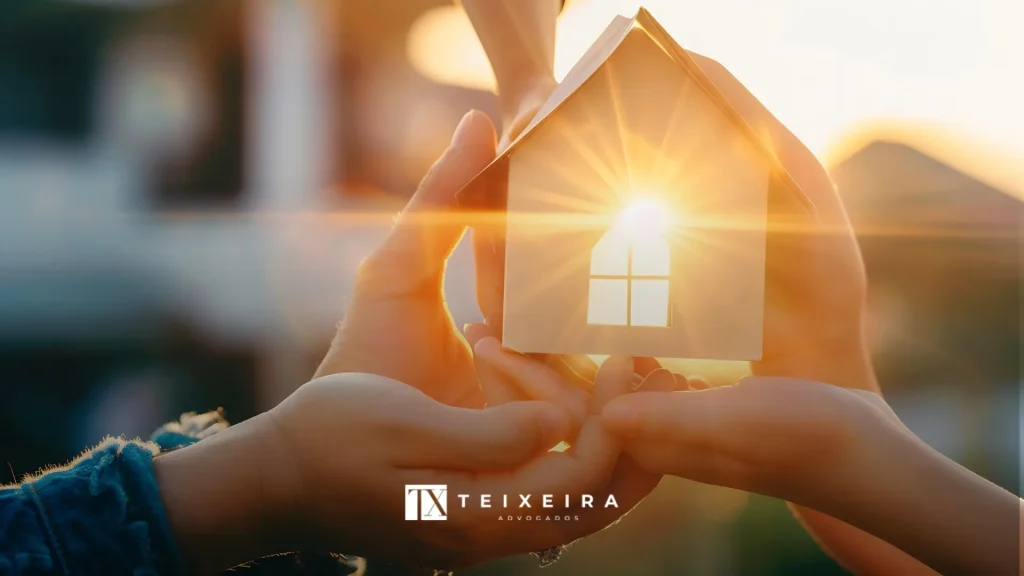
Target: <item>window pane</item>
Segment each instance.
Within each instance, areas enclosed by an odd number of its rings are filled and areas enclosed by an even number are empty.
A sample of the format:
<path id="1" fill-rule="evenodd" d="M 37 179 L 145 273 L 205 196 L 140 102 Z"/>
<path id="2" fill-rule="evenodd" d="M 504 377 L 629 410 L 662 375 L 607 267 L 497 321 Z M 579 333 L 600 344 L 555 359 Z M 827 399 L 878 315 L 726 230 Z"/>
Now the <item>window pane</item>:
<path id="1" fill-rule="evenodd" d="M 666 277 L 670 276 L 670 254 L 667 242 L 659 238 L 635 242 L 633 246 L 632 275 L 637 276 L 659 276 Z"/>
<path id="2" fill-rule="evenodd" d="M 594 247 L 591 254 L 591 275 L 605 275 L 626 276 L 628 272 L 628 244 L 624 236 L 613 231 L 608 231 L 598 242 Z"/>
<path id="3" fill-rule="evenodd" d="M 590 285 L 588 307 L 588 323 L 604 325 L 627 325 L 627 280 L 590 279 Z"/>
<path id="4" fill-rule="evenodd" d="M 646 326 L 667 327 L 669 319 L 669 280 L 633 280 L 632 285 L 630 317 L 630 326 Z"/>

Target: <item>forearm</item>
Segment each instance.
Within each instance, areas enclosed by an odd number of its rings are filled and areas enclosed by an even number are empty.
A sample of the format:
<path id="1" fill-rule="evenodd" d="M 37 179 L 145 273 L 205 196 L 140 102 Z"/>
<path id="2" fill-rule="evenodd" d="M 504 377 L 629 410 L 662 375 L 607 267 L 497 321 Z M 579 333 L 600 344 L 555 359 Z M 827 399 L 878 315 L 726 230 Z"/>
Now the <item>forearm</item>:
<path id="1" fill-rule="evenodd" d="M 912 556 L 881 539 L 842 521 L 807 507 L 789 503 L 795 516 L 821 547 L 839 563 L 855 574 L 879 575 L 898 574 L 909 576 L 935 574 L 932 570 Z M 878 393 L 879 389 L 867 350 L 860 336 L 856 334 L 850 342 L 836 342 L 826 350 L 808 350 L 804 358 L 791 358 L 773 365 L 759 365 L 756 371 L 759 375 L 799 377 L 829 383 L 847 388 L 862 389 Z"/>
<path id="2" fill-rule="evenodd" d="M 282 485 L 281 476 L 274 473 L 275 466 L 265 461 L 265 454 L 277 453 L 278 448 L 268 445 L 275 436 L 263 433 L 261 425 L 268 415 L 261 415 L 241 423 L 190 446 L 158 456 L 153 463 L 168 521 L 190 574 L 215 574 L 237 565 L 271 554 L 288 551 L 295 542 L 286 536 L 294 533 L 284 512 L 287 505 L 283 496 L 290 488 Z"/>
<path id="3" fill-rule="evenodd" d="M 882 426 L 865 433 L 872 434 L 870 462 L 860 462 L 816 501 L 823 512 L 791 503 L 796 516 L 827 552 L 856 574 L 935 574 L 933 568 L 941 573 L 1002 574 L 1016 571 L 1019 542 L 1019 499 L 938 454 L 906 429 Z M 855 342 L 813 355 L 790 367 L 777 367 L 798 376 L 878 393 L 878 387 L 866 348 L 858 337 Z M 884 474 L 869 472 L 883 470 Z"/>
<path id="4" fill-rule="evenodd" d="M 554 82 L 555 24 L 562 4 L 561 0 L 462 0 L 463 5 L 474 27 L 493 68 L 497 82 L 503 117 L 507 121 L 515 115 L 522 99 L 540 84 Z"/>
<path id="5" fill-rule="evenodd" d="M 912 556 L 883 540 L 842 521 L 812 509 L 790 503 L 790 507 L 796 517 L 822 549 L 853 574 L 885 576 L 895 574 L 903 576 L 932 575 L 936 574 L 932 569 Z"/>
<path id="6" fill-rule="evenodd" d="M 883 430 L 873 440 L 871 461 L 861 463 L 863 472 L 847 485 L 846 498 L 836 504 L 835 514 L 891 543 L 944 574 L 1013 574 L 1017 572 L 1020 541 L 1020 499 L 936 452 L 906 430 Z M 885 470 L 885 474 L 872 474 L 870 470 Z"/>

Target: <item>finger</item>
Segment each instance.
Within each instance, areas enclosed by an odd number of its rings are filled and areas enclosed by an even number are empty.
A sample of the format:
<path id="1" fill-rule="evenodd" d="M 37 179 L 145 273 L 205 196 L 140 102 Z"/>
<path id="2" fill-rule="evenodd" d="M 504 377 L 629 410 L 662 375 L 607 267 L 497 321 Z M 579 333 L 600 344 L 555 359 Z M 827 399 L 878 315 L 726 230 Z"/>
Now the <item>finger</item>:
<path id="1" fill-rule="evenodd" d="M 484 359 L 492 366 L 509 378 L 521 393 L 530 399 L 551 402 L 565 409 L 574 423 L 580 424 L 586 416 L 588 399 L 586 393 L 566 383 L 562 377 L 548 366 L 519 354 L 502 350 L 501 345 L 496 338 L 484 338 L 478 342 L 474 349 L 475 354 Z"/>
<path id="2" fill-rule="evenodd" d="M 619 440 L 605 430 L 599 417 L 591 416 L 586 419 L 571 449 L 565 452 L 554 452 L 546 454 L 525 466 L 509 477 L 491 480 L 495 490 L 513 486 L 524 493 L 590 494 L 608 485 L 620 453 Z M 612 357 L 605 361 L 599 370 L 595 386 L 595 396 L 603 399 L 631 391 L 632 361 L 629 357 Z M 532 367 L 536 376 L 551 372 L 549 368 L 533 361 L 520 357 L 524 367 Z"/>
<path id="3" fill-rule="evenodd" d="M 647 357 L 637 357 L 634 361 L 634 369 L 635 373 L 644 378 L 657 369 L 661 368 L 660 363 L 655 358 Z"/>
<path id="4" fill-rule="evenodd" d="M 551 460 L 538 462 L 535 473 L 538 477 L 550 473 L 562 479 L 562 489 L 570 493 L 593 491 L 607 485 L 614 469 L 620 453 L 619 440 L 605 430 L 599 417 L 593 416 L 587 418 L 570 450 L 564 454 L 552 455 Z M 632 379 L 634 375 L 633 361 L 630 357 L 613 356 L 605 360 L 598 371 L 594 385 L 595 390 L 592 405 L 595 414 L 599 414 L 604 405 L 611 399 L 632 392 Z M 566 460 L 558 460 L 564 456 Z M 541 480 L 537 480 L 539 488 Z"/>
<path id="5" fill-rule="evenodd" d="M 530 400 L 519 389 L 511 378 L 498 368 L 489 357 L 479 355 L 474 353 L 474 361 L 481 390 L 487 406 L 497 406 L 511 402 Z"/>
<path id="6" fill-rule="evenodd" d="M 806 382 L 787 379 L 748 378 L 735 385 L 688 392 L 637 394 L 617 398 L 610 402 L 601 415 L 603 424 L 613 433 L 631 439 L 670 440 L 675 443 L 714 447 L 719 450 L 742 452 L 752 446 L 751 439 L 781 432 L 796 436 L 801 429 L 811 433 L 822 423 L 834 418 L 830 407 L 838 404 L 827 396 L 834 392 L 832 388 L 808 386 Z"/>
<path id="7" fill-rule="evenodd" d="M 608 483 L 595 497 L 596 502 L 607 502 L 608 495 L 614 495 L 617 507 L 606 507 L 596 504 L 593 510 L 589 510 L 578 526 L 573 538 L 581 538 L 617 521 L 632 509 L 656 488 L 662 478 L 662 474 L 649 472 L 627 455 L 623 454 L 618 460 Z"/>
<path id="8" fill-rule="evenodd" d="M 742 393 L 736 393 L 735 387 L 724 387 L 705 391 L 638 394 L 616 398 L 606 406 L 601 415 L 606 428 L 616 434 L 632 439 L 670 439 L 676 442 L 706 443 L 714 441 L 719 443 L 729 441 L 723 437 L 714 438 L 709 435 L 727 433 L 742 427 L 744 420 L 758 414 Z"/>
<path id="9" fill-rule="evenodd" d="M 360 268 L 360 281 L 372 283 L 375 290 L 410 291 L 432 280 L 439 280 L 443 272 L 445 261 L 461 238 L 466 226 L 466 216 L 455 208 L 455 198 L 461 188 L 489 164 L 495 154 L 495 134 L 493 125 L 484 113 L 473 110 L 464 116 L 455 132 L 450 146 L 430 170 L 401 214 L 382 246 L 367 259 Z"/>
<path id="10" fill-rule="evenodd" d="M 469 323 L 464 326 L 463 332 L 466 339 L 471 348 L 476 346 L 474 345 L 482 339 L 488 337 L 498 337 L 490 327 L 483 323 Z"/>
<path id="11" fill-rule="evenodd" d="M 517 468 L 534 459 L 568 437 L 572 428 L 566 414 L 556 406 L 543 402 L 514 402 L 500 406 L 478 410 L 452 407 L 438 403 L 429 403 L 429 407 L 406 419 L 402 429 L 404 446 L 398 465 L 409 468 L 447 468 L 470 471 L 504 470 Z"/>
<path id="12" fill-rule="evenodd" d="M 571 495 L 592 494 L 608 485 L 620 452 L 619 440 L 603 429 L 599 417 L 590 417 L 585 422 L 572 448 L 564 452 L 551 452 L 544 454 L 516 470 L 513 474 L 487 478 L 484 482 L 488 490 L 496 492 L 516 492 L 526 494 L 566 494 Z"/>
<path id="13" fill-rule="evenodd" d="M 472 229 L 471 235 L 474 258 L 477 300 L 486 323 L 497 336 L 502 333 L 505 258 L 506 208 L 507 192 L 507 161 L 502 161 L 482 176 L 479 183 L 475 183 L 472 190 L 465 193 L 472 196 L 463 200 L 472 210 L 469 223 Z"/>
<path id="14" fill-rule="evenodd" d="M 673 374 L 674 386 L 675 391 L 687 391 L 692 389 L 690 386 L 689 381 L 686 377 L 680 374 Z"/>
<path id="15" fill-rule="evenodd" d="M 687 384 L 690 389 L 695 390 L 708 390 L 711 386 L 706 380 L 699 376 L 694 377 L 690 377 L 685 379 Z"/>
<path id="16" fill-rule="evenodd" d="M 593 385 L 597 372 L 597 365 L 587 357 L 583 355 L 567 355 L 534 353 L 525 356 L 536 360 L 551 368 L 569 383 L 589 394 L 593 389 Z"/>
<path id="17" fill-rule="evenodd" d="M 599 367 L 590 357 L 580 354 L 575 354 L 571 355 L 557 355 L 561 362 L 566 366 L 578 377 L 588 383 L 587 389 L 592 388 L 592 384 L 595 380 Z"/>
<path id="18" fill-rule="evenodd" d="M 672 442 L 643 440 L 644 441 L 628 441 L 623 444 L 623 451 L 642 469 L 650 473 L 660 475 L 669 474 L 704 483 L 743 489 L 751 488 L 747 466 L 738 460 L 713 449 L 678 445 Z"/>
<path id="19" fill-rule="evenodd" d="M 634 363 L 632 358 L 620 356 L 612 356 L 605 360 L 598 371 L 594 386 L 594 396 L 591 402 L 591 413 L 598 415 L 609 401 L 621 395 L 630 393 L 633 389 Z"/>
<path id="20" fill-rule="evenodd" d="M 669 371 L 662 368 L 651 372 L 645 379 L 637 391 L 640 392 L 670 392 L 678 388 L 678 379 L 682 379 L 682 385 L 686 386 L 686 379 L 679 375 L 675 375 Z"/>
<path id="21" fill-rule="evenodd" d="M 497 334 L 501 334 L 503 326 L 503 305 L 505 262 L 504 223 L 497 220 L 505 218 L 502 212 L 489 215 L 483 222 L 474 225 L 472 232 L 472 241 L 476 273 L 476 290 L 477 300 L 486 322 Z"/>

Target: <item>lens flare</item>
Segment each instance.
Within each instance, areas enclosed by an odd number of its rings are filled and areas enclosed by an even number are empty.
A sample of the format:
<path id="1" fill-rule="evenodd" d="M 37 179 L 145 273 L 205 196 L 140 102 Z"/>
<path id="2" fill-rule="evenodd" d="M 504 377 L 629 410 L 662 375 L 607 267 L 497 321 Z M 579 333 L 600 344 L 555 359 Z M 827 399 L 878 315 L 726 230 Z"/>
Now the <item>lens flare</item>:
<path id="1" fill-rule="evenodd" d="M 654 199 L 648 198 L 637 198 L 629 203 L 617 216 L 614 226 L 616 231 L 635 241 L 641 241 L 647 239 L 663 239 L 669 230 L 670 216 L 668 207 Z"/>

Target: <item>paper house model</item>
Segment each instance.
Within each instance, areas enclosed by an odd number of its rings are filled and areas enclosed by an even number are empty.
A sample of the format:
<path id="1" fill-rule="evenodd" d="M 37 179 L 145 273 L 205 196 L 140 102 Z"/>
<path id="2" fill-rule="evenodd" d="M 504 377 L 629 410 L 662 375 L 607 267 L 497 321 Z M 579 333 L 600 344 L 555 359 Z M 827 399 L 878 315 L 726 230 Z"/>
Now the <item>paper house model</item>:
<path id="1" fill-rule="evenodd" d="M 753 360 L 761 357 L 765 283 L 766 222 L 770 187 L 806 201 L 760 137 L 687 52 L 680 47 L 643 8 L 632 20 L 618 16 L 564 79 L 527 128 L 493 165 L 507 168 L 507 222 L 505 256 L 503 346 L 522 352 L 604 354 L 682 358 Z"/>

